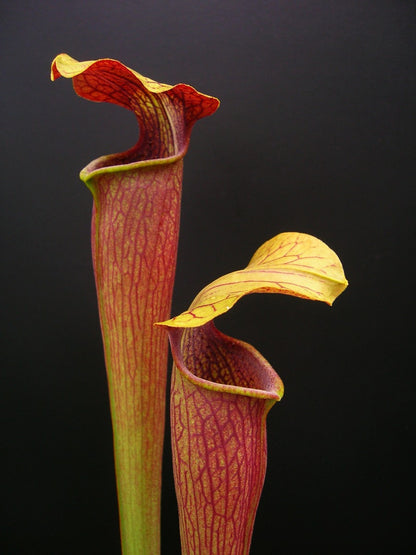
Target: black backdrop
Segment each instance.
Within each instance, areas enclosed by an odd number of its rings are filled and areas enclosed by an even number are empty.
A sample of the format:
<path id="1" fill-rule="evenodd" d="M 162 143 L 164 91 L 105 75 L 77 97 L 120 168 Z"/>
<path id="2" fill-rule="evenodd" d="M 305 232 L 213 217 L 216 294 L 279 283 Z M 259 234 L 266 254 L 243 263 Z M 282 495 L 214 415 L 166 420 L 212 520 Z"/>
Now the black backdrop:
<path id="1" fill-rule="evenodd" d="M 414 411 L 414 368 L 411 326 L 414 318 L 413 265 L 415 230 L 415 4 L 411 1 L 229 1 L 15 1 L 0 8 L 1 102 L 2 348 L 1 352 L 2 554 L 118 554 L 119 546 L 109 410 L 90 256 L 89 234 L 91 197 L 77 176 L 80 169 L 98 155 L 123 150 L 136 142 L 135 117 L 118 107 L 89 103 L 76 97 L 69 81 L 49 82 L 49 64 L 55 55 L 64 51 L 79 59 L 116 58 L 146 75 L 167 83 L 185 82 L 223 101 L 218 113 L 196 125 L 185 164 L 181 235 L 173 312 L 183 311 L 202 286 L 220 275 L 245 265 L 258 245 L 279 232 L 296 230 L 313 234 L 327 242 L 341 256 L 350 286 L 333 307 L 286 297 L 257 294 L 243 300 L 216 324 L 224 331 L 254 344 L 279 372 L 287 388 L 283 401 L 272 409 L 268 420 L 269 466 L 253 539 L 252 554 L 287 553 L 300 546 L 306 554 L 327 545 L 349 554 L 350 546 L 385 543 L 403 546 L 412 542 Z M 163 510 L 163 553 L 176 554 L 179 549 L 176 508 L 167 444 L 164 471 Z"/>

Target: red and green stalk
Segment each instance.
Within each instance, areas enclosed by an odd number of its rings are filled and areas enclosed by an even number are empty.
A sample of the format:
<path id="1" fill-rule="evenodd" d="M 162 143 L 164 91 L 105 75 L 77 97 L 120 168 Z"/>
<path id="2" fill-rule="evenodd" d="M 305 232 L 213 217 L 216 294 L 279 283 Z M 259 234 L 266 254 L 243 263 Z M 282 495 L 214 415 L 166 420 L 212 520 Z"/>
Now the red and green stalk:
<path id="1" fill-rule="evenodd" d="M 94 204 L 92 228 L 92 247 L 100 317 L 104 346 L 113 428 L 115 460 L 123 553 L 159 553 L 159 522 L 161 487 L 161 470 L 164 429 L 167 353 L 166 333 L 153 325 L 158 318 L 169 315 L 175 268 L 179 220 L 182 171 L 182 159 L 158 168 L 156 173 L 150 168 L 139 168 L 127 171 L 114 178 L 114 174 L 104 173 L 92 178 L 87 182 L 94 195 Z"/>

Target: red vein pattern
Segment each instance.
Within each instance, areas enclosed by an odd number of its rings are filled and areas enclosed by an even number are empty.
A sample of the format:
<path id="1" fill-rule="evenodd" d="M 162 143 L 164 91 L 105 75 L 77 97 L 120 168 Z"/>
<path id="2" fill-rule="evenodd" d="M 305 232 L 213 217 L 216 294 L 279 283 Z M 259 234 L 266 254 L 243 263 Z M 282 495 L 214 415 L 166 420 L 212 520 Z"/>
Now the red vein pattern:
<path id="1" fill-rule="evenodd" d="M 122 538 L 127 536 L 131 545 L 133 534 L 139 534 L 133 543 L 147 549 L 149 553 L 158 553 L 159 531 L 155 523 L 159 519 L 167 360 L 167 340 L 165 331 L 154 326 L 154 322 L 169 315 L 176 260 L 182 174 L 182 160 L 170 164 L 159 167 L 157 174 L 150 168 L 133 169 L 118 175 L 108 173 L 98 174 L 94 180 L 95 199 L 92 226 L 92 245 L 101 325 L 103 337 L 113 423 L 114 445 L 118 493 L 120 500 L 120 522 Z M 141 507 L 139 512 L 131 512 L 128 507 Z M 143 534 L 147 542 L 143 546 Z"/>
<path id="2" fill-rule="evenodd" d="M 196 296 L 189 309 L 181 314 L 162 324 L 171 327 L 198 327 L 229 310 L 244 295 L 255 293 L 277 293 L 324 302 L 331 305 L 348 285 L 341 262 L 335 252 L 316 237 L 296 232 L 278 234 L 262 245 L 255 253 L 247 267 L 222 276 L 208 285 Z"/>
<path id="3" fill-rule="evenodd" d="M 211 322 L 199 328 L 183 329 L 172 328 L 168 329 L 174 360 L 171 393 L 171 420 L 173 463 L 180 522 L 182 553 L 188 555 L 245 555 L 249 553 L 255 517 L 265 477 L 267 456 L 266 416 L 270 408 L 283 395 L 283 383 L 264 358 L 250 345 L 221 334 Z"/>
<path id="4" fill-rule="evenodd" d="M 131 149 L 126 152 L 99 158 L 89 170 L 105 166 L 125 164 L 133 162 L 153 160 L 184 154 L 189 142 L 190 132 L 194 123 L 199 119 L 211 115 L 219 106 L 218 99 L 198 92 L 191 86 L 182 83 L 172 86 L 159 83 L 137 73 L 115 59 L 103 59 L 90 62 L 79 62 L 62 53 L 52 62 L 51 77 L 54 80 L 61 76 L 72 77 L 75 92 L 83 98 L 96 102 L 106 102 L 118 105 L 128 109 L 135 113 L 139 125 L 140 133 L 138 143 Z"/>
<path id="5" fill-rule="evenodd" d="M 126 152 L 101 157 L 91 162 L 80 174 L 93 195 L 92 242 L 94 269 L 108 380 L 111 409 L 123 555 L 142 553 L 157 554 L 160 550 L 160 517 L 161 471 L 165 410 L 168 343 L 165 331 L 153 324 L 169 317 L 175 270 L 179 225 L 183 159 L 187 149 L 192 128 L 196 120 L 212 114 L 218 107 L 219 101 L 183 84 L 172 86 L 158 83 L 139 74 L 115 60 L 106 59 L 86 62 L 79 62 L 62 53 L 52 62 L 51 77 L 53 81 L 61 76 L 72 78 L 75 92 L 88 100 L 113 103 L 132 110 L 138 120 L 140 131 L 138 143 Z"/>

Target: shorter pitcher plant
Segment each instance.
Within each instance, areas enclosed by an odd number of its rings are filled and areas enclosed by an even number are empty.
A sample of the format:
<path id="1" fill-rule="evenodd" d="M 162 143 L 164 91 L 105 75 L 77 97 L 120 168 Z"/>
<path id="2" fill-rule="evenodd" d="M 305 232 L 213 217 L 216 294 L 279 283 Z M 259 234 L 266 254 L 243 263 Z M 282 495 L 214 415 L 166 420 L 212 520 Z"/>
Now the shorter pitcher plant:
<path id="1" fill-rule="evenodd" d="M 100 157 L 81 171 L 81 178 L 93 194 L 92 252 L 111 408 L 122 549 L 123 555 L 156 554 L 160 552 L 160 510 L 168 335 L 174 362 L 172 374 L 170 415 L 174 476 L 179 513 L 182 554 L 243 555 L 249 553 L 255 517 L 264 481 L 267 457 L 266 436 L 266 416 L 272 405 L 284 395 L 282 381 L 267 361 L 251 345 L 221 334 L 212 321 L 230 309 L 242 296 L 253 293 L 280 293 L 331 304 L 347 285 L 341 262 L 333 251 L 318 239 L 301 233 L 282 233 L 266 242 L 257 250 L 247 267 L 219 278 L 201 291 L 187 311 L 169 320 L 169 316 L 176 264 L 183 162 L 194 123 L 217 110 L 220 101 L 183 84 L 172 86 L 156 82 L 111 59 L 79 62 L 62 53 L 52 63 L 51 78 L 66 77 L 72 79 L 75 92 L 88 100 L 118 104 L 134 112 L 139 124 L 138 143 L 126 152 Z"/>
<path id="2" fill-rule="evenodd" d="M 164 323 L 168 330 L 174 361 L 171 394 L 171 430 L 174 476 L 179 509 L 181 538 L 184 554 L 245 554 L 249 552 L 255 517 L 264 481 L 267 457 L 266 436 L 266 417 L 269 410 L 283 395 L 282 381 L 266 360 L 251 345 L 224 335 L 214 326 L 213 319 L 228 311 L 242 296 L 253 293 L 279 293 L 332 303 L 347 285 L 340 261 L 334 252 L 313 236 L 297 233 L 282 233 L 265 243 L 257 250 L 247 267 L 221 277 L 203 289 L 186 312 Z"/>

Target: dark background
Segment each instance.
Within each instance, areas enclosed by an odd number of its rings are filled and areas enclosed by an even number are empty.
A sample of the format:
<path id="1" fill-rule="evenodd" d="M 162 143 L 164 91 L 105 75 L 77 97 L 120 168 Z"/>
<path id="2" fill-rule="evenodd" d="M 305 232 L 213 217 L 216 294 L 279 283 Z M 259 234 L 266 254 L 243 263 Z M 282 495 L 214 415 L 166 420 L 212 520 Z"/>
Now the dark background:
<path id="1" fill-rule="evenodd" d="M 332 307 L 283 296 L 254 295 L 242 300 L 233 311 L 216 322 L 222 330 L 253 343 L 277 369 L 287 387 L 283 401 L 272 409 L 268 420 L 269 466 L 252 544 L 252 555 L 299 552 L 310 553 L 328 546 L 349 554 L 353 545 L 410 545 L 413 541 L 414 500 L 412 451 L 414 443 L 414 304 L 415 180 L 416 6 L 412 0 L 372 1 L 185 1 L 27 1 L 5 2 L 0 9 L 1 103 L 2 348 L 1 352 L 2 554 L 119 554 L 118 522 L 113 471 L 111 425 L 90 255 L 90 194 L 78 177 L 79 170 L 98 155 L 124 150 L 137 141 L 135 117 L 118 107 L 90 103 L 75 97 L 70 81 L 49 82 L 49 64 L 57 53 L 66 52 L 80 60 L 112 57 L 154 79 L 170 83 L 185 82 L 223 101 L 218 113 L 196 125 L 185 164 L 181 234 L 173 313 L 184 310 L 201 287 L 216 277 L 245 265 L 260 244 L 281 231 L 300 231 L 316 235 L 338 252 L 351 285 Z M 176 507 L 167 446 L 163 494 L 163 553 L 179 553 Z"/>

